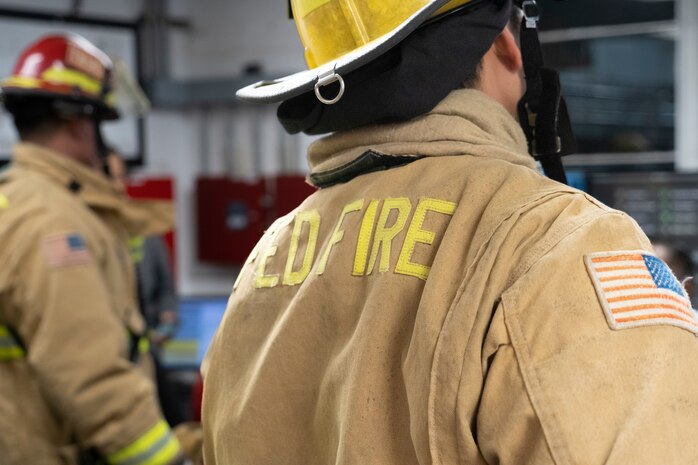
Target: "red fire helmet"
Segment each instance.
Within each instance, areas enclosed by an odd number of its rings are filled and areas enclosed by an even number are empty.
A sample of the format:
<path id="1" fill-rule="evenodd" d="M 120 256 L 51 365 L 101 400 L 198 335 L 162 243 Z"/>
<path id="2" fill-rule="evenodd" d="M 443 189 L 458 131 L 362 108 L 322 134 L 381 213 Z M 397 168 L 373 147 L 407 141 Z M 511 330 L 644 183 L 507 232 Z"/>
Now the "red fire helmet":
<path id="1" fill-rule="evenodd" d="M 29 46 L 19 57 L 11 76 L 2 81 L 0 87 L 7 109 L 12 112 L 11 100 L 29 97 L 45 98 L 75 104 L 76 111 L 88 114 L 93 113 L 101 120 L 111 120 L 120 118 L 115 105 L 115 98 L 113 90 L 113 62 L 107 55 L 83 37 L 73 34 L 56 34 L 43 37 Z"/>

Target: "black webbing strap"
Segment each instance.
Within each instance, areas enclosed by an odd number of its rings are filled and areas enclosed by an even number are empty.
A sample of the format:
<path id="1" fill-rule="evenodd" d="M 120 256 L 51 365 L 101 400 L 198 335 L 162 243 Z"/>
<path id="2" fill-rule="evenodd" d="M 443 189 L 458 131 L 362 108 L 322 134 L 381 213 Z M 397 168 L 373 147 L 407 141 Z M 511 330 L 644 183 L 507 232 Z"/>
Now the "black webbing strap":
<path id="1" fill-rule="evenodd" d="M 145 322 L 146 299 L 143 288 L 142 267 L 137 262 L 134 266 L 134 271 L 136 283 L 136 292 L 138 308 Z M 137 334 L 129 330 L 131 341 L 129 356 L 129 360 L 133 363 L 138 363 L 141 355 L 141 340 L 147 336 L 144 334 Z"/>
<path id="2" fill-rule="evenodd" d="M 543 85 L 540 70 L 544 65 L 544 61 L 538 35 L 537 28 L 539 17 L 539 12 L 536 2 L 524 1 L 521 7 L 524 13 L 524 24 L 521 25 L 521 31 L 520 38 L 523 61 L 524 72 L 527 86 L 526 94 L 524 98 L 529 104 L 531 113 L 538 113 L 538 102 L 543 92 Z"/>
<path id="3" fill-rule="evenodd" d="M 521 29 L 521 47 L 527 90 L 519 105 L 519 118 L 529 144 L 529 150 L 533 157 L 540 162 L 546 175 L 550 178 L 566 184 L 567 180 L 561 157 L 575 152 L 575 145 L 566 105 L 562 96 L 558 71 L 545 67 L 537 28 L 540 15 L 536 0 L 526 0 L 518 3 L 524 13 L 524 22 Z"/>

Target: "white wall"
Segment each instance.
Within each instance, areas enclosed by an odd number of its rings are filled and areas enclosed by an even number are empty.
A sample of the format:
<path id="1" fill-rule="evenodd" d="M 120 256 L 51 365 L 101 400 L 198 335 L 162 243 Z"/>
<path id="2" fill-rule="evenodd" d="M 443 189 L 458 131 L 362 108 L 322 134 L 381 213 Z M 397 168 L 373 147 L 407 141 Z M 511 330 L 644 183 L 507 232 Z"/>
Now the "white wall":
<path id="1" fill-rule="evenodd" d="M 180 263 L 179 284 L 182 295 L 220 294 L 228 295 L 237 270 L 201 264 L 195 259 L 194 188 L 196 175 L 229 173 L 233 177 L 247 179 L 260 175 L 270 175 L 281 171 L 280 146 L 289 145 L 288 136 L 283 136 L 275 115 L 275 106 L 256 106 L 236 105 L 184 113 L 170 112 L 154 112 L 149 122 L 149 158 L 147 170 L 153 172 L 169 167 L 175 172 L 178 184 L 177 196 L 180 212 L 178 224 Z M 274 0 L 199 0 L 186 2 L 180 1 L 170 3 L 171 13 L 185 18 L 192 24 L 189 30 L 173 30 L 171 37 L 171 72 L 174 79 L 200 79 L 238 76 L 249 63 L 261 64 L 264 73 L 275 76 L 302 69 L 304 65 L 302 50 L 293 21 L 288 19 L 285 1 Z M 303 172 L 306 168 L 303 154 L 309 142 L 309 138 L 297 138 L 295 172 Z M 153 140 L 175 129 L 178 133 L 176 142 Z M 252 128 L 256 123 L 260 127 L 257 136 Z M 202 122 L 206 129 L 202 135 Z"/>
<path id="2" fill-rule="evenodd" d="M 288 139 L 282 140 L 274 108 L 260 107 L 258 111 L 247 108 L 230 109 L 198 110 L 188 112 L 154 110 L 147 120 L 147 164 L 139 173 L 150 175 L 168 174 L 176 179 L 177 221 L 178 289 L 182 296 L 225 295 L 230 293 L 237 269 L 201 264 L 196 258 L 195 188 L 196 178 L 203 174 L 227 174 L 235 178 L 248 179 L 260 175 L 279 173 L 281 163 L 277 155 L 281 144 L 288 143 Z M 260 121 L 260 141 L 258 150 L 253 145 L 251 123 Z M 305 165 L 303 157 L 297 155 L 294 172 L 303 172 Z M 298 153 L 303 152 L 311 139 L 303 138 L 299 143 Z M 259 173 L 252 158 L 255 153 L 259 153 L 261 160 Z M 205 128 L 202 132 L 202 121 Z"/>
<path id="3" fill-rule="evenodd" d="M 176 185 L 177 221 L 177 252 L 178 262 L 177 277 L 178 291 L 182 296 L 203 295 L 225 295 L 230 292 L 236 271 L 228 268 L 218 268 L 200 265 L 196 259 L 196 248 L 195 200 L 194 196 L 196 175 L 202 171 L 201 159 L 198 155 L 200 144 L 199 134 L 196 130 L 198 115 L 182 112 L 154 111 L 147 120 L 147 145 L 148 163 L 143 171 L 150 175 L 165 174 L 174 176 Z"/>
<path id="4" fill-rule="evenodd" d="M 196 177 L 201 174 L 228 174 L 234 177 L 248 179 L 260 175 L 271 175 L 281 171 L 280 152 L 284 146 L 296 151 L 293 172 L 304 172 L 306 168 L 304 152 L 311 139 L 284 135 L 275 117 L 275 106 L 256 106 L 238 105 L 195 110 L 187 112 L 154 111 L 148 122 L 148 173 L 172 172 L 177 180 L 178 222 L 179 290 L 184 295 L 227 295 L 238 270 L 201 264 L 196 260 L 194 189 Z M 189 30 L 174 29 L 171 34 L 171 77 L 175 79 L 200 79 L 238 76 L 249 63 L 259 63 L 266 75 L 278 76 L 305 68 L 302 50 L 293 21 L 287 18 L 286 2 L 275 0 L 170 0 L 171 15 L 185 18 L 192 24 Z M 252 129 L 255 124 L 259 125 L 258 134 Z"/>
<path id="5" fill-rule="evenodd" d="M 173 77 L 182 78 L 201 78 L 237 75 L 250 63 L 260 63 L 265 71 L 275 75 L 303 69 L 304 65 L 302 45 L 297 35 L 294 22 L 288 18 L 286 0 L 198 0 L 188 2 L 188 11 L 181 11 L 192 23 L 192 29 L 182 38 L 182 33 L 176 33 L 177 39 L 172 40 L 175 50 L 172 59 Z M 170 5 L 179 9 L 185 6 L 180 3 Z"/>
<path id="6" fill-rule="evenodd" d="M 110 19 L 128 21 L 133 20 L 139 16 L 142 10 L 143 0 L 84 0 L 81 13 L 88 16 L 106 17 Z M 73 2 L 70 0 L 0 0 L 0 7 L 27 10 L 33 10 L 41 12 L 60 14 L 65 14 L 71 11 Z"/>

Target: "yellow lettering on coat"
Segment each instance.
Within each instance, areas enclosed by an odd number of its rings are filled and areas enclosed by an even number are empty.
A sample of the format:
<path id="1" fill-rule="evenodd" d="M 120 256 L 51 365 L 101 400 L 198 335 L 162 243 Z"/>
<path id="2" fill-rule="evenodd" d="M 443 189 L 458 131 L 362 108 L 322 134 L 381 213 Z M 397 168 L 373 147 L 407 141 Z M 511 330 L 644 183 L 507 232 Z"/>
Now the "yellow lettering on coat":
<path id="1" fill-rule="evenodd" d="M 272 257 L 276 254 L 278 247 L 274 245 L 266 249 L 259 257 L 256 269 L 255 288 L 272 288 L 278 285 L 279 279 L 279 275 L 266 275 L 265 271 L 268 259 Z"/>
<path id="2" fill-rule="evenodd" d="M 316 209 L 308 212 L 299 212 L 296 216 L 289 249 L 289 253 L 285 269 L 283 280 L 283 284 L 291 286 L 300 284 L 306 279 L 312 268 L 321 218 Z M 294 271 L 293 269 L 299 247 L 303 226 L 308 223 L 308 237 L 307 246 L 303 258 L 301 267 L 298 271 Z"/>
<path id="3" fill-rule="evenodd" d="M 406 198 L 388 198 L 384 202 L 374 235 L 373 245 L 366 274 L 370 275 L 374 268 L 379 252 L 381 252 L 381 257 L 378 270 L 382 273 L 389 271 L 390 267 L 391 249 L 392 241 L 404 228 L 412 207 L 410 200 Z M 397 217 L 394 222 L 390 227 L 386 226 L 392 211 L 397 211 Z"/>
<path id="4" fill-rule="evenodd" d="M 317 270 L 317 275 L 322 275 L 326 268 L 332 248 L 337 244 L 343 240 L 345 232 L 341 228 L 343 221 L 348 213 L 359 211 L 363 208 L 364 200 L 357 200 L 345 206 L 341 213 L 333 233 L 320 261 Z"/>
<path id="5" fill-rule="evenodd" d="M 457 204 L 455 203 L 436 199 L 426 198 L 420 200 L 408 230 L 407 236 L 402 248 L 395 273 L 412 276 L 426 280 L 430 271 L 430 267 L 422 264 L 414 263 L 411 260 L 416 244 L 419 243 L 430 245 L 434 242 L 435 237 L 435 233 L 423 230 L 422 227 L 428 211 L 432 211 L 451 216 L 454 214 Z"/>
<path id="6" fill-rule="evenodd" d="M 379 200 L 371 200 L 363 217 L 357 242 L 352 275 L 357 276 L 363 276 L 366 269 L 370 244 L 373 233 Z"/>

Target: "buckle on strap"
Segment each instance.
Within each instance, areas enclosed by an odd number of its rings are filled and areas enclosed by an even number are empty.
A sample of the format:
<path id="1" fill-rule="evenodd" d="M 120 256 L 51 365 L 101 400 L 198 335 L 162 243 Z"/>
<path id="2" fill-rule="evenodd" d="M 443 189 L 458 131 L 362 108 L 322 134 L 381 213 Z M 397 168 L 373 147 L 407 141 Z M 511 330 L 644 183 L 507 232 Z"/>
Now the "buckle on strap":
<path id="1" fill-rule="evenodd" d="M 540 9 L 537 4 L 536 0 L 525 0 L 521 6 L 523 12 L 526 25 L 526 28 L 531 29 L 537 29 L 540 18 Z"/>

